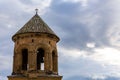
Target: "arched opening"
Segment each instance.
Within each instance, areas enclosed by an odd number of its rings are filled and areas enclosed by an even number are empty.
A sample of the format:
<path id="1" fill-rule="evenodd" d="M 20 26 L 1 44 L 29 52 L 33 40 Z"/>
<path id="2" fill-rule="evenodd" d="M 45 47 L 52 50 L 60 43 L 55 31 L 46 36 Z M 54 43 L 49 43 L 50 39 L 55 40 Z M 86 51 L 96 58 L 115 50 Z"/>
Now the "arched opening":
<path id="1" fill-rule="evenodd" d="M 28 58 L 28 50 L 26 49 L 22 49 L 22 70 L 27 70 Z"/>
<path id="2" fill-rule="evenodd" d="M 55 57 L 55 52 L 53 50 L 52 55 L 52 67 L 53 69 L 51 70 L 55 71 L 55 64 L 56 66 L 55 60 L 56 62 Z"/>
<path id="3" fill-rule="evenodd" d="M 37 70 L 44 70 L 44 53 L 45 51 L 41 48 L 40 47 L 37 51 Z"/>

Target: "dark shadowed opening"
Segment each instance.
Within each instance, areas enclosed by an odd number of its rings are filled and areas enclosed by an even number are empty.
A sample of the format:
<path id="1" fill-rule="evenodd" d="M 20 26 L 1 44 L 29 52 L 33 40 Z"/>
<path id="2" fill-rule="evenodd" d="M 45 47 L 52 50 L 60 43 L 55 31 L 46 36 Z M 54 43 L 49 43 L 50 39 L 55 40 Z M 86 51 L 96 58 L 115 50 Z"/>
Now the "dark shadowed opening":
<path id="1" fill-rule="evenodd" d="M 41 48 L 40 47 L 37 51 L 37 70 L 44 70 L 44 50 Z"/>
<path id="2" fill-rule="evenodd" d="M 55 64 L 56 66 L 55 59 L 55 52 L 53 50 L 52 55 L 52 61 L 53 71 L 55 71 Z"/>
<path id="3" fill-rule="evenodd" d="M 22 70 L 27 70 L 28 58 L 28 50 L 26 49 L 22 49 Z"/>

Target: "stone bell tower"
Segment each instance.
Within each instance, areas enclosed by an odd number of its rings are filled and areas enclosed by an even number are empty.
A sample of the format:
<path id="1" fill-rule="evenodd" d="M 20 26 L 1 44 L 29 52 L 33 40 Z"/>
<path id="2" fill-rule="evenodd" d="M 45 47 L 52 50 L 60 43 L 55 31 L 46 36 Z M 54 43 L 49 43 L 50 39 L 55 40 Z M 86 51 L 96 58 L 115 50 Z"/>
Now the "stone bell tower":
<path id="1" fill-rule="evenodd" d="M 14 42 L 15 43 L 14 48 L 13 65 L 13 70 L 12 75 L 8 76 L 8 80 L 62 80 L 62 75 L 61 77 L 58 73 L 58 56 L 56 43 L 60 40 L 59 38 L 49 27 L 39 16 L 36 10 L 36 14 L 20 29 L 15 35 L 13 35 L 12 39 Z"/>

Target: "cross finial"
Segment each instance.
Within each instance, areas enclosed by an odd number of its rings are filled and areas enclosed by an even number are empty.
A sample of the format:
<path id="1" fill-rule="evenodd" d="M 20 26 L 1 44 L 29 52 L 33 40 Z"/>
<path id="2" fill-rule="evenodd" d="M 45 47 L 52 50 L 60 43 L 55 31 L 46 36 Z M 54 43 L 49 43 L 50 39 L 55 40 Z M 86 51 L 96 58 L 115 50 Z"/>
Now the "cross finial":
<path id="1" fill-rule="evenodd" d="M 36 10 L 36 15 L 38 13 L 38 9 L 36 7 L 35 12 Z"/>

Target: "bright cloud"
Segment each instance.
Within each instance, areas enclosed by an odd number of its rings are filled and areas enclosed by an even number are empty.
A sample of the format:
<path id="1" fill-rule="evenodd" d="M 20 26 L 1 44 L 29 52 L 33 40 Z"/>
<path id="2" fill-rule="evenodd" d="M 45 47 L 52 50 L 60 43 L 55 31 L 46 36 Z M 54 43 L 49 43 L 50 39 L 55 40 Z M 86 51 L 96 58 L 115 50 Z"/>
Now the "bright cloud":
<path id="1" fill-rule="evenodd" d="M 92 77 L 94 79 L 98 79 L 96 78 L 102 79 L 106 79 L 107 76 L 114 76 L 119 77 L 120 75 L 119 71 L 120 72 L 119 68 L 120 70 L 119 66 L 120 68 L 120 60 L 119 55 L 120 57 L 120 51 L 114 48 L 105 47 L 103 48 L 96 48 L 91 52 L 87 51 L 83 51 L 75 49 L 69 49 L 63 48 L 59 48 L 61 55 L 66 58 L 65 60 L 66 62 L 67 60 L 69 64 L 69 61 L 72 62 L 70 63 L 75 65 L 66 64 L 70 67 L 71 66 L 75 66 L 73 67 L 77 69 L 76 70 L 73 70 L 73 74 L 72 73 L 68 75 L 65 74 L 67 73 L 64 73 L 65 75 L 71 77 L 69 76 L 75 75 L 81 76 L 80 75 L 86 76 L 84 75 Z M 69 72 L 69 68 L 68 71 L 66 68 L 66 72 Z M 76 64 L 80 64 L 78 65 L 76 67 Z M 68 60 L 70 57 L 70 60 L 68 61 Z M 76 72 L 75 74 L 74 71 Z M 64 61 L 63 59 L 62 61 Z M 82 68 L 79 68 L 80 67 Z"/>
<path id="2" fill-rule="evenodd" d="M 88 43 L 85 45 L 89 48 L 95 48 L 95 43 L 91 42 L 92 43 Z"/>
<path id="3" fill-rule="evenodd" d="M 63 54 L 63 56 L 67 56 L 71 57 L 75 59 L 75 58 L 79 58 L 80 57 L 85 55 L 83 54 L 87 53 L 85 51 L 81 51 L 77 49 L 71 49 L 67 48 L 69 49 L 60 47 L 58 48 L 61 54 L 62 52 Z"/>
<path id="4" fill-rule="evenodd" d="M 101 64 L 105 64 L 108 65 L 106 64 L 116 66 L 120 66 L 120 50 L 118 50 L 114 48 L 99 48 L 101 49 L 97 49 L 93 50 L 96 52 L 92 54 L 94 55 L 91 55 L 91 58 L 97 61 L 103 63 Z"/>
<path id="5" fill-rule="evenodd" d="M 90 58 L 90 59 L 98 62 L 102 64 L 116 66 L 120 66 L 120 50 L 118 50 L 114 48 L 105 47 L 103 48 L 95 48 L 92 52 L 84 51 L 76 49 L 72 48 L 74 49 L 70 49 L 62 48 L 60 46 L 59 50 L 61 54 L 62 52 L 64 56 L 70 56 L 72 58 L 76 58 L 85 57 Z M 89 44 L 86 46 L 92 47 L 93 49 L 94 45 L 93 44 Z"/>

